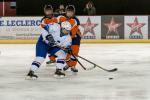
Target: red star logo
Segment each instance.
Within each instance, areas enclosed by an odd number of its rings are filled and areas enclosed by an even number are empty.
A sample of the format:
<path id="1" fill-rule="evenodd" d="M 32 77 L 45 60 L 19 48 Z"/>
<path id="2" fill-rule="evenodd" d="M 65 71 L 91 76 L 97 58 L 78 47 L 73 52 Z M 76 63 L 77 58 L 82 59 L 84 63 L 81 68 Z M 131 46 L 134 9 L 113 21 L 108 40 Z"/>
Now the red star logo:
<path id="1" fill-rule="evenodd" d="M 144 23 L 140 23 L 138 22 L 138 18 L 136 16 L 133 23 L 127 23 L 128 26 L 131 27 L 131 32 L 130 33 L 131 35 L 136 32 L 142 35 L 142 33 L 141 28 L 146 24 Z"/>
<path id="2" fill-rule="evenodd" d="M 81 24 L 81 25 L 84 29 L 83 35 L 87 34 L 89 32 L 93 34 L 94 35 L 95 35 L 94 28 L 99 24 L 92 23 L 90 19 L 91 18 L 88 18 L 86 23 L 85 24 Z"/>
<path id="3" fill-rule="evenodd" d="M 110 22 L 111 23 L 104 23 L 104 25 L 108 28 L 107 35 L 112 33 L 113 32 L 118 34 L 118 32 L 117 28 L 122 25 L 120 24 L 122 23 L 116 23 L 113 17 L 112 18 Z"/>

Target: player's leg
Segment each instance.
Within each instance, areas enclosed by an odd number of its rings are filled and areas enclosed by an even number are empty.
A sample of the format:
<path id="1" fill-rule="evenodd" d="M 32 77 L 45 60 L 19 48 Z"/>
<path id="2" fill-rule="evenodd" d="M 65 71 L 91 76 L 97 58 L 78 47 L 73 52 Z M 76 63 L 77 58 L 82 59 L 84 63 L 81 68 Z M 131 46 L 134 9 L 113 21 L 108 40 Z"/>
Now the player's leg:
<path id="1" fill-rule="evenodd" d="M 74 55 L 77 56 L 79 52 L 80 46 L 81 37 L 78 35 L 76 35 L 78 36 L 72 39 L 72 44 L 71 48 Z M 67 57 L 67 65 L 72 68 L 70 69 L 74 72 L 78 72 L 78 70 L 76 68 L 77 63 L 76 59 L 72 56 L 71 55 Z M 65 67 L 64 70 L 67 70 L 68 68 L 69 67 Z M 70 58 L 69 59 L 69 57 L 70 57 Z"/>
<path id="2" fill-rule="evenodd" d="M 76 72 L 78 72 L 77 68 L 76 70 L 77 60 L 72 56 L 70 56 L 70 59 L 68 63 L 67 64 L 71 67 L 71 71 Z M 71 48 L 74 55 L 77 56 L 79 52 L 79 45 L 72 45 Z"/>
<path id="3" fill-rule="evenodd" d="M 30 78 L 34 77 L 37 78 L 38 76 L 34 74 L 39 68 L 44 61 L 46 57 L 48 49 L 48 46 L 42 42 L 38 42 L 36 45 L 36 57 L 32 63 L 31 66 L 29 73 L 26 75 L 29 76 Z"/>
<path id="4" fill-rule="evenodd" d="M 41 65 L 44 61 L 45 58 L 43 57 L 39 57 L 37 56 L 32 63 L 31 66 L 29 73 L 26 75 L 29 76 L 32 78 L 33 77 L 38 78 L 38 76 L 33 73 L 36 72 Z"/>
<path id="5" fill-rule="evenodd" d="M 56 62 L 56 56 L 51 54 L 50 52 L 52 51 L 48 51 L 48 55 L 49 61 L 46 62 L 46 64 L 51 64 Z"/>
<path id="6" fill-rule="evenodd" d="M 49 57 L 49 61 L 46 62 L 46 64 L 51 64 L 56 62 L 56 56 L 54 56 L 50 54 L 47 56 Z"/>
<path id="7" fill-rule="evenodd" d="M 56 66 L 56 70 L 55 75 L 61 76 L 65 76 L 65 73 L 63 73 L 63 68 L 67 65 L 65 61 L 67 54 L 62 50 L 60 50 L 55 53 L 55 54 L 57 57 Z"/>

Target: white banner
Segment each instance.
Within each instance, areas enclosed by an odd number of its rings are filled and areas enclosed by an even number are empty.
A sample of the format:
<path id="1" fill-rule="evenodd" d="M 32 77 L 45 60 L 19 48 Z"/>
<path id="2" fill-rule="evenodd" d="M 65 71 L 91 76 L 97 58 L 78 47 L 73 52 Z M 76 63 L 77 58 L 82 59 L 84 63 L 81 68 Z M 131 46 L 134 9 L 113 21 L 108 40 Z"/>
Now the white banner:
<path id="1" fill-rule="evenodd" d="M 81 26 L 80 24 L 80 29 L 82 34 L 82 38 L 87 39 L 96 39 L 101 38 L 101 16 L 80 16 L 78 17 L 80 21 Z"/>
<path id="2" fill-rule="evenodd" d="M 125 34 L 124 32 L 125 36 L 125 39 L 148 39 L 148 16 L 125 16 L 124 27 L 125 25 Z"/>
<path id="3" fill-rule="evenodd" d="M 0 39 L 37 39 L 37 36 L 38 38 L 41 30 L 41 28 L 39 26 L 41 22 L 41 17 L 1 17 L 0 20 Z"/>

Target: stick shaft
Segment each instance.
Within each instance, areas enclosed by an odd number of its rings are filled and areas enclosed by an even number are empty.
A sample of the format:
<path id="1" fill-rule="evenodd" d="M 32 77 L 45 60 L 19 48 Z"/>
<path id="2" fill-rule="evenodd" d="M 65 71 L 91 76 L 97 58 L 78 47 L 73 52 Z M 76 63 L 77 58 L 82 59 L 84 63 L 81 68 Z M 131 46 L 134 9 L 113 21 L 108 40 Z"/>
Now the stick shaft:
<path id="1" fill-rule="evenodd" d="M 77 61 L 84 70 L 86 70 L 86 68 L 84 66 L 73 53 L 71 51 L 71 54 Z"/>
<path id="2" fill-rule="evenodd" d="M 111 72 L 109 71 L 111 71 L 115 69 L 109 70 L 104 68 L 96 64 L 95 63 L 88 60 L 80 56 L 77 56 L 80 58 L 94 65 L 95 66 L 96 66 L 101 69 L 105 71 Z"/>

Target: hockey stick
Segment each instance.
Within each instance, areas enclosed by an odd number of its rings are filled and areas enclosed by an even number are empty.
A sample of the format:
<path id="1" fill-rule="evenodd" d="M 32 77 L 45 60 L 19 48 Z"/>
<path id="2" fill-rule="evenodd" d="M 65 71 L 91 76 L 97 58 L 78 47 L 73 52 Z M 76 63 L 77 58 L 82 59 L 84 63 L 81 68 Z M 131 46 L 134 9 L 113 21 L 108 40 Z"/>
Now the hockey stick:
<path id="1" fill-rule="evenodd" d="M 95 68 L 95 66 L 92 68 L 87 69 L 85 66 L 84 68 L 84 66 L 77 58 L 73 53 L 72 51 L 70 52 L 71 54 L 80 65 L 84 70 L 93 70 L 91 69 Z M 60 47 L 62 46 L 54 45 L 57 47 L 61 49 L 66 51 L 66 48 Z"/>
<path id="2" fill-rule="evenodd" d="M 96 66 L 94 64 L 94 67 L 88 68 L 84 67 L 83 65 L 73 53 L 71 51 L 71 54 L 76 60 L 84 70 L 91 70 L 95 68 Z"/>
<path id="3" fill-rule="evenodd" d="M 73 53 L 72 51 L 70 52 L 71 54 L 76 60 L 84 70 L 91 70 L 97 67 L 105 71 L 110 72 L 114 72 L 118 70 L 117 68 L 112 69 L 108 70 L 110 69 L 106 69 L 88 60 L 78 55 L 78 57 L 94 65 L 94 67 L 88 68 L 84 67 L 83 65 Z M 61 47 L 57 45 L 56 46 L 63 50 L 67 50 L 66 49 Z"/>
<path id="4" fill-rule="evenodd" d="M 118 70 L 117 68 L 112 69 L 108 70 L 110 69 L 106 69 L 90 61 L 80 56 L 77 56 L 80 58 L 94 65 L 94 66 L 99 68 L 105 71 L 110 72 L 114 72 Z"/>

